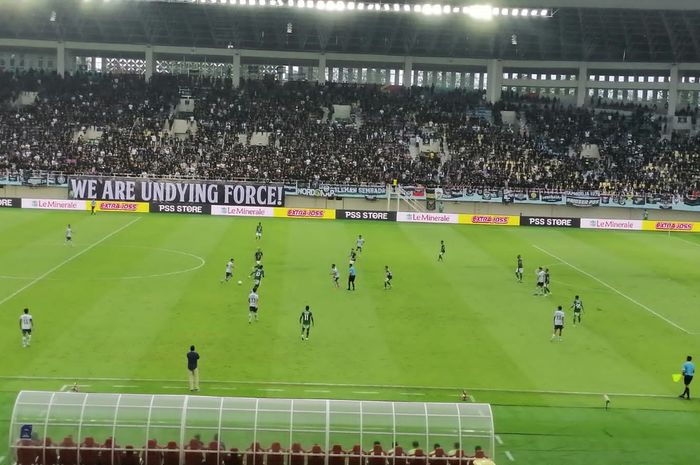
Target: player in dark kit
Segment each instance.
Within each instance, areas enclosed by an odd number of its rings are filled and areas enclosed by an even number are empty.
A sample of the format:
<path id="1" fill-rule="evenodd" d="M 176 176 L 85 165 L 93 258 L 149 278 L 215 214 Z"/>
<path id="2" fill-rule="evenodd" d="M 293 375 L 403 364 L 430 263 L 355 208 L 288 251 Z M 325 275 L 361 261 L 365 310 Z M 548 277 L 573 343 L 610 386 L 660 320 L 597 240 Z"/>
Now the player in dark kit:
<path id="1" fill-rule="evenodd" d="M 261 283 L 262 278 L 266 276 L 263 269 L 263 265 L 257 265 L 254 269 L 250 274 L 250 275 L 254 280 L 254 284 L 253 291 L 256 293 Z"/>
<path id="2" fill-rule="evenodd" d="M 257 226 L 256 227 L 256 240 L 260 240 L 262 238 L 263 228 L 261 223 L 259 222 Z"/>
<path id="3" fill-rule="evenodd" d="M 259 248 L 258 247 L 254 255 L 255 256 L 255 260 L 257 265 L 260 265 L 263 257 L 263 253 L 261 249 Z"/>
<path id="4" fill-rule="evenodd" d="M 393 275 L 388 266 L 385 266 L 385 275 L 384 288 L 387 289 L 391 289 L 392 287 L 391 280 L 392 282 Z"/>
<path id="5" fill-rule="evenodd" d="M 310 327 L 314 325 L 314 320 L 313 315 L 308 305 L 307 305 L 304 310 L 301 314 L 299 320 L 301 327 L 301 341 L 308 340 L 309 336 Z"/>
<path id="6" fill-rule="evenodd" d="M 349 261 L 350 265 L 354 265 L 357 259 L 357 253 L 355 249 L 353 248 L 350 253 L 349 257 Z"/>
<path id="7" fill-rule="evenodd" d="M 523 275 L 523 261 L 521 255 L 517 255 L 517 265 L 515 273 L 516 278 L 518 282 L 522 283 Z"/>
<path id="8" fill-rule="evenodd" d="M 438 258 L 438 261 L 443 261 L 446 250 L 444 241 L 442 239 L 440 242 L 440 250 Z"/>
<path id="9" fill-rule="evenodd" d="M 550 276 L 549 269 L 545 267 L 544 273 L 545 271 L 545 279 L 543 289 L 543 294 L 546 296 L 550 294 L 551 292 L 549 285 L 550 287 Z"/>
<path id="10" fill-rule="evenodd" d="M 577 294 L 571 306 L 573 310 L 573 324 L 575 325 L 577 321 L 581 324 L 581 315 L 584 309 L 583 304 L 581 300 Z"/>

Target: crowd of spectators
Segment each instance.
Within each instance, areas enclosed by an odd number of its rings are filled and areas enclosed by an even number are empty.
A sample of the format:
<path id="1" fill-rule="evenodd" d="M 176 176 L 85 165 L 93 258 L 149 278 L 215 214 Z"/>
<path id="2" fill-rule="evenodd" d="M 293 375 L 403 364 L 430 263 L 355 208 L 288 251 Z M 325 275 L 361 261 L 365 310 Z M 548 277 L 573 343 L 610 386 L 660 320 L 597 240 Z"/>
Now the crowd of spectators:
<path id="1" fill-rule="evenodd" d="M 68 173 L 87 173 L 180 176 L 209 179 L 237 179 L 345 183 L 431 183 L 447 186 L 542 188 L 574 191 L 597 190 L 621 193 L 684 193 L 695 189 L 700 163 L 699 139 L 662 137 L 666 132 L 666 120 L 651 108 L 636 106 L 607 109 L 594 104 L 577 108 L 554 99 L 506 94 L 501 102 L 489 106 L 481 91 L 369 85 L 280 82 L 270 79 L 244 81 L 235 89 L 229 80 L 157 75 L 147 84 L 141 76 L 84 74 L 61 78 L 55 75 L 32 71 L 20 74 L 0 73 L 0 170 L 53 170 Z M 177 105 L 182 95 L 191 96 L 195 103 L 193 112 L 179 113 Z M 169 132 L 174 119 L 187 119 L 189 130 L 178 136 Z M 334 119 L 334 104 L 352 107 L 350 119 Z M 419 142 L 437 141 L 438 152 L 420 153 Z M 16 105 L 23 92 L 36 92 L 35 102 L 27 105 Z M 265 133 L 264 143 L 251 144 L 254 133 Z M 500 110 L 513 112 L 516 118 L 504 123 Z M 85 130 L 94 126 L 100 136 L 92 140 Z"/>

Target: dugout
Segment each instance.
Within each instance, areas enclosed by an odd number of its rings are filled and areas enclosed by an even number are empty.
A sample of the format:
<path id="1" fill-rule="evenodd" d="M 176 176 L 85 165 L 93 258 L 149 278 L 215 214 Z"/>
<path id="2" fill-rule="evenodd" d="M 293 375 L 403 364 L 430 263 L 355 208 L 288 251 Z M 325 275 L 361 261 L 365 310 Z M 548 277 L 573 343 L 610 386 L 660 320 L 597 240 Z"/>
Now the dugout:
<path id="1" fill-rule="evenodd" d="M 299 399 L 244 398 L 168 395 L 23 391 L 17 396 L 11 417 L 9 447 L 19 465 L 396 465 L 471 465 L 475 447 L 480 445 L 487 456 L 494 457 L 494 428 L 491 408 L 488 404 Z M 421 450 L 409 456 L 415 440 Z M 442 451 L 433 454 L 434 444 L 440 444 Z M 393 444 L 400 447 L 392 454 Z"/>

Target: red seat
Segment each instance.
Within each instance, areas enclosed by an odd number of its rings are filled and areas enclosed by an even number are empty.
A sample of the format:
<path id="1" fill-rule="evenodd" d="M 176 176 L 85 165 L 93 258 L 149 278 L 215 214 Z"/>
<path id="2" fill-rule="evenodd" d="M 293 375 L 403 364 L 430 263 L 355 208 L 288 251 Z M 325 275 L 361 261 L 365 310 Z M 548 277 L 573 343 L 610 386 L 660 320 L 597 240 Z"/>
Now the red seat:
<path id="1" fill-rule="evenodd" d="M 432 455 L 428 458 L 429 465 L 448 465 L 447 461 L 448 457 L 443 448 L 439 447 L 434 450 Z"/>
<path id="2" fill-rule="evenodd" d="M 46 437 L 44 441 L 44 446 L 43 450 L 39 451 L 38 460 L 38 465 L 56 465 L 58 462 L 57 452 L 56 448 L 53 444 L 51 438 Z"/>
<path id="3" fill-rule="evenodd" d="M 83 442 L 80 446 L 79 456 L 81 465 L 97 465 L 99 456 L 99 445 L 95 441 L 93 437 L 86 437 Z"/>
<path id="4" fill-rule="evenodd" d="M 220 442 L 216 441 L 211 441 L 208 445 L 204 455 L 206 465 L 220 465 L 223 463 L 225 454 L 225 449 Z"/>
<path id="5" fill-rule="evenodd" d="M 350 451 L 348 451 L 349 456 L 348 459 L 348 465 L 362 465 L 363 455 L 366 455 L 362 450 L 360 445 L 354 445 Z"/>
<path id="6" fill-rule="evenodd" d="M 245 465 L 263 465 L 264 459 L 264 452 L 261 447 L 259 442 L 251 443 L 250 447 L 246 450 L 245 459 Z"/>
<path id="7" fill-rule="evenodd" d="M 390 456 L 389 465 L 408 465 L 408 459 L 406 454 L 401 446 L 396 446 L 393 452 Z"/>
<path id="8" fill-rule="evenodd" d="M 293 443 L 290 452 L 290 456 L 289 465 L 305 465 L 305 452 L 299 443 Z"/>
<path id="9" fill-rule="evenodd" d="M 73 440 L 71 436 L 68 436 L 60 443 L 59 448 L 59 465 L 77 465 L 78 454 L 77 451 L 77 444 Z"/>
<path id="10" fill-rule="evenodd" d="M 147 441 L 147 444 L 144 448 L 143 457 L 143 461 L 144 465 L 162 465 L 163 455 L 162 449 L 157 443 L 156 439 L 151 439 Z"/>
<path id="11" fill-rule="evenodd" d="M 335 444 L 337 445 L 333 445 L 329 453 L 328 465 L 345 465 L 346 459 L 346 453 L 339 444 Z"/>
<path id="12" fill-rule="evenodd" d="M 104 444 L 102 445 L 102 449 L 100 453 L 100 465 L 121 465 L 121 454 L 118 450 L 119 446 L 113 443 L 113 439 L 111 437 L 106 439 Z"/>
<path id="13" fill-rule="evenodd" d="M 184 461 L 185 465 L 202 465 L 203 461 L 202 443 L 198 438 L 192 438 L 189 443 L 185 449 L 185 459 Z"/>
<path id="14" fill-rule="evenodd" d="M 134 451 L 133 445 L 126 445 L 125 450 L 122 455 L 121 460 L 121 465 L 140 465 L 139 455 Z"/>
<path id="15" fill-rule="evenodd" d="M 163 465 L 179 465 L 180 457 L 180 451 L 176 442 L 171 440 L 167 445 L 163 452 Z"/>
<path id="16" fill-rule="evenodd" d="M 421 448 L 416 448 L 413 456 L 409 457 L 409 465 L 426 465 L 427 461 L 426 460 L 427 458 L 424 452 Z"/>
<path id="17" fill-rule="evenodd" d="M 382 447 L 378 444 L 374 444 L 372 451 L 368 454 L 369 456 L 367 462 L 368 465 L 386 465 L 386 455 L 384 452 Z"/>
<path id="18" fill-rule="evenodd" d="M 325 456 L 323 451 L 319 445 L 315 443 L 310 451 L 308 455 L 307 465 L 325 465 Z"/>
<path id="19" fill-rule="evenodd" d="M 266 455 L 266 465 L 284 465 L 285 452 L 282 448 L 279 442 L 272 442 L 271 446 Z"/>
<path id="20" fill-rule="evenodd" d="M 239 448 L 231 448 L 228 454 L 224 458 L 224 465 L 243 465 L 243 461 L 238 449 Z"/>
<path id="21" fill-rule="evenodd" d="M 449 461 L 449 465 L 466 465 L 467 461 L 466 455 L 462 449 L 456 449 L 453 454 L 450 458 Z"/>
<path id="22" fill-rule="evenodd" d="M 33 465 L 37 461 L 39 448 L 37 450 L 35 443 L 30 439 L 22 439 L 17 442 L 16 452 L 17 458 L 17 465 Z"/>

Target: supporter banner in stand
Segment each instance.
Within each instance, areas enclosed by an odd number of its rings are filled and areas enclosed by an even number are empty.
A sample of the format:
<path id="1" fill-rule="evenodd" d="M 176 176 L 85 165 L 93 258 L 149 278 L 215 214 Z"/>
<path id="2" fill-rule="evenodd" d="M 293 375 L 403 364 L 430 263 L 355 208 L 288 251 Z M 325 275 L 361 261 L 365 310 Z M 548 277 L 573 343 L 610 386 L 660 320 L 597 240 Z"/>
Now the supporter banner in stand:
<path id="1" fill-rule="evenodd" d="M 457 224 L 459 221 L 459 214 L 452 214 L 407 212 L 397 212 L 397 222 L 409 222 L 432 223 L 438 223 Z"/>
<path id="2" fill-rule="evenodd" d="M 523 226 L 555 227 L 574 228 L 579 228 L 581 219 L 577 218 L 555 217 L 545 217 L 523 216 L 520 219 L 520 225 Z"/>
<path id="3" fill-rule="evenodd" d="M 149 207 L 149 203 L 143 202 L 134 202 L 112 201 L 95 201 L 95 211 L 100 212 L 114 212 L 137 213 L 147 213 L 150 211 Z M 91 210 L 91 201 L 85 201 L 86 207 L 87 210 Z"/>
<path id="4" fill-rule="evenodd" d="M 0 198 L 0 208 L 20 208 L 21 206 L 21 199 L 15 198 Z"/>
<path id="5" fill-rule="evenodd" d="M 238 216 L 261 217 L 270 217 L 274 216 L 274 208 L 270 207 L 240 207 L 221 205 L 211 205 L 211 215 L 218 216 Z"/>
<path id="6" fill-rule="evenodd" d="M 155 180 L 132 178 L 117 178 L 80 176 L 70 178 L 69 185 L 73 198 L 86 200 L 93 199 L 111 201 L 144 202 L 224 205 L 247 206 L 264 206 L 268 207 L 283 206 L 285 194 L 282 185 L 227 182 L 189 181 L 169 180 Z"/>
<path id="7" fill-rule="evenodd" d="M 687 221 L 662 221 L 642 220 L 642 229 L 649 231 L 662 231 L 685 232 L 700 232 L 700 223 Z"/>
<path id="8" fill-rule="evenodd" d="M 520 217 L 511 215 L 475 214 L 459 214 L 459 224 L 482 225 L 511 226 L 520 226 Z"/>
<path id="9" fill-rule="evenodd" d="M 355 220 L 378 221 L 396 221 L 397 216 L 396 212 L 380 211 L 350 210 L 336 210 L 336 219 L 345 220 Z"/>
<path id="10" fill-rule="evenodd" d="M 600 205 L 601 199 L 599 195 L 566 195 L 566 204 L 570 206 L 581 207 L 591 207 Z"/>
<path id="11" fill-rule="evenodd" d="M 597 229 L 620 230 L 642 230 L 642 220 L 631 220 L 609 219 L 602 219 L 580 218 L 580 228 L 587 229 Z"/>
<path id="12" fill-rule="evenodd" d="M 277 217 L 290 218 L 324 219 L 336 219 L 336 211 L 332 209 L 296 208 L 274 208 L 274 212 L 273 216 Z"/>
<path id="13" fill-rule="evenodd" d="M 87 210 L 87 202 L 83 200 L 71 200 L 49 199 L 21 199 L 21 208 L 26 209 L 39 209 L 62 210 Z"/>
<path id="14" fill-rule="evenodd" d="M 287 195 L 294 195 L 316 197 L 371 197 L 386 198 L 386 186 L 380 186 L 345 185 L 327 184 L 322 184 L 317 187 L 309 187 L 285 185 L 284 190 Z"/>
<path id="15" fill-rule="evenodd" d="M 209 205 L 191 204 L 163 203 L 150 202 L 150 213 L 172 213 L 195 214 L 210 214 L 213 207 Z"/>

